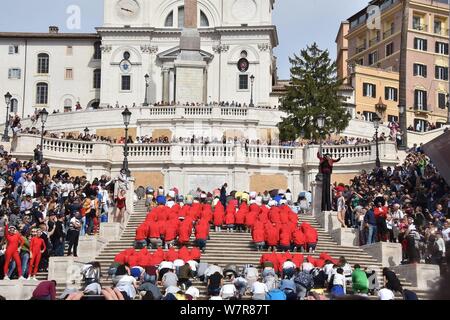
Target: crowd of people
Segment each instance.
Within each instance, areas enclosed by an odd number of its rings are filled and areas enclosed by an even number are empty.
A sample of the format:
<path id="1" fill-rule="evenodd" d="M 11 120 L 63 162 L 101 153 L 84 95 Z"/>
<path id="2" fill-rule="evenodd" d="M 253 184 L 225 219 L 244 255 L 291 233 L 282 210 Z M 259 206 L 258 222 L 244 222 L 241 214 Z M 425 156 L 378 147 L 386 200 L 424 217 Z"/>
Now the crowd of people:
<path id="1" fill-rule="evenodd" d="M 409 152 L 403 164 L 394 167 L 376 168 L 371 172 L 365 172 L 351 180 L 349 185 L 338 184 L 334 189 L 334 202 L 336 211 L 343 227 L 353 227 L 359 229 L 361 245 L 382 241 L 398 242 L 402 244 L 404 263 L 431 263 L 441 265 L 450 248 L 450 188 L 419 146 Z"/>
<path id="2" fill-rule="evenodd" d="M 10 279 L 21 278 L 36 279 L 37 272 L 47 270 L 50 256 L 77 255 L 77 249 L 79 237 L 85 235 L 96 235 L 99 231 L 99 224 L 108 220 L 114 199 L 116 208 L 116 220 L 123 220 L 123 209 L 125 196 L 124 192 L 114 195 L 114 186 L 120 183 L 120 176 L 114 180 L 104 175 L 89 182 L 85 176 L 78 177 L 70 176 L 68 172 L 59 170 L 51 176 L 51 171 L 46 161 L 20 161 L 13 158 L 0 146 L 0 199 L 1 203 L 0 212 L 0 279 Z M 65 246 L 68 242 L 68 250 L 65 254 Z"/>

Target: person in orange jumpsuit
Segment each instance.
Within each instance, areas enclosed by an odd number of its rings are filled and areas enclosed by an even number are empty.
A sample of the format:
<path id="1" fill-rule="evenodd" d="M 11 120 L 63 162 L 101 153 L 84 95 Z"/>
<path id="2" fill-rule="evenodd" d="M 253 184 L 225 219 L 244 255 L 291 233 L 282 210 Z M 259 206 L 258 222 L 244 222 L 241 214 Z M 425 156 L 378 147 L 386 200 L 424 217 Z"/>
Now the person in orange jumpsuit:
<path id="1" fill-rule="evenodd" d="M 189 243 L 192 232 L 192 226 L 190 222 L 191 221 L 185 220 L 180 224 L 178 232 L 179 234 L 178 241 L 178 245 L 183 246 L 188 244 Z"/>
<path id="2" fill-rule="evenodd" d="M 262 251 L 265 245 L 265 233 L 263 228 L 257 228 L 252 231 L 252 238 L 255 245 L 258 251 Z"/>
<path id="3" fill-rule="evenodd" d="M 227 232 L 233 232 L 233 230 L 235 222 L 235 214 L 234 209 L 230 210 L 228 210 L 228 208 L 231 208 L 231 206 L 227 206 L 227 210 L 225 217 L 225 223 L 227 227 Z"/>
<path id="4" fill-rule="evenodd" d="M 221 230 L 221 227 L 224 223 L 224 209 L 221 203 L 219 202 L 215 207 L 213 215 L 213 222 L 215 227 L 215 231 L 218 232 L 222 231 Z"/>
<path id="5" fill-rule="evenodd" d="M 42 232 L 40 229 L 34 229 L 32 232 L 32 238 L 30 242 L 30 260 L 29 265 L 30 275 L 32 279 L 36 280 L 36 275 L 38 271 L 39 265 L 41 258 L 42 254 L 46 249 L 46 245 L 43 239 L 41 238 Z"/>
<path id="6" fill-rule="evenodd" d="M 269 224 L 268 223 L 266 230 L 265 236 L 266 244 L 269 248 L 269 251 L 276 250 L 279 240 L 279 233 L 278 228 L 275 227 L 275 225 Z"/>
<path id="7" fill-rule="evenodd" d="M 208 238 L 209 228 L 209 224 L 201 221 L 203 221 L 202 219 L 196 226 L 195 231 L 196 243 L 199 248 L 202 252 L 205 252 L 206 242 Z"/>
<path id="8" fill-rule="evenodd" d="M 236 231 L 239 232 L 245 231 L 245 219 L 246 215 L 248 212 L 248 208 L 246 209 L 241 206 L 235 215 L 235 219 Z"/>
<path id="9" fill-rule="evenodd" d="M 134 246 L 137 249 L 141 249 L 147 246 L 147 240 L 148 228 L 148 224 L 144 222 L 136 229 L 135 241 Z"/>
<path id="10" fill-rule="evenodd" d="M 5 255 L 4 270 L 4 280 L 9 280 L 9 277 L 7 276 L 11 259 L 13 259 L 16 263 L 17 268 L 20 281 L 23 280 L 21 260 L 19 254 L 19 247 L 23 246 L 24 244 L 23 238 L 14 226 L 9 226 L 6 224 L 4 229 L 9 231 L 5 233 L 5 237 L 7 244 Z"/>
<path id="11" fill-rule="evenodd" d="M 306 238 L 304 233 L 300 229 L 296 229 L 293 233 L 293 240 L 294 248 L 293 252 L 298 251 L 299 248 L 301 253 L 302 252 L 305 250 L 306 250 Z"/>

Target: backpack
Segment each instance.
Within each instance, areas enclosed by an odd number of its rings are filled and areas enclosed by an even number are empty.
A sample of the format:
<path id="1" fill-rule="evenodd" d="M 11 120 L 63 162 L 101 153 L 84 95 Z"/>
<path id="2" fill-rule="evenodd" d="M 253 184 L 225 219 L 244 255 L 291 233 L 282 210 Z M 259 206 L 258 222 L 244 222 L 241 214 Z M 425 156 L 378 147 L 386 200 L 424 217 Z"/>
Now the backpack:
<path id="1" fill-rule="evenodd" d="M 313 276 L 314 286 L 316 288 L 324 288 L 325 286 L 326 276 L 324 271 L 318 268 L 313 268 L 315 269 L 311 270 L 311 275 Z"/>
<path id="2" fill-rule="evenodd" d="M 312 275 L 308 273 L 304 272 L 300 272 L 299 274 L 295 276 L 294 281 L 295 283 L 300 285 L 307 289 L 308 290 L 312 289 L 314 285 L 314 280 Z"/>

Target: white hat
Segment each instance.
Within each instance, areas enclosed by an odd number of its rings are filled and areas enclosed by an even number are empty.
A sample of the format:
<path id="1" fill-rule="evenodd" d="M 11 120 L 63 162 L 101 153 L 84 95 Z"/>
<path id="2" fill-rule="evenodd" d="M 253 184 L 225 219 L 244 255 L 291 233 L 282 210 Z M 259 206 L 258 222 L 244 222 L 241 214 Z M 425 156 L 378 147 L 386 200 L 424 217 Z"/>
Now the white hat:
<path id="1" fill-rule="evenodd" d="M 283 199 L 281 201 L 280 199 L 280 204 L 286 204 L 287 202 L 287 200 Z"/>
<path id="2" fill-rule="evenodd" d="M 200 290 L 195 287 L 192 286 L 190 287 L 186 290 L 185 294 L 187 294 L 193 297 L 193 299 L 198 299 L 200 295 Z"/>
<path id="3" fill-rule="evenodd" d="M 168 194 L 171 198 L 175 198 L 175 194 L 176 196 L 175 191 L 171 190 L 170 190 L 168 193 Z"/>
<path id="4" fill-rule="evenodd" d="M 252 199 L 256 198 L 257 194 L 257 193 L 253 191 L 251 192 L 250 193 L 250 198 Z"/>
<path id="5" fill-rule="evenodd" d="M 278 194 L 285 194 L 286 193 L 284 189 L 279 189 L 278 192 Z"/>
<path id="6" fill-rule="evenodd" d="M 200 198 L 203 198 L 201 199 L 207 198 L 207 195 L 205 193 L 201 193 Z"/>
<path id="7" fill-rule="evenodd" d="M 277 201 L 273 200 L 270 200 L 268 203 L 269 206 L 276 206 L 277 205 Z"/>

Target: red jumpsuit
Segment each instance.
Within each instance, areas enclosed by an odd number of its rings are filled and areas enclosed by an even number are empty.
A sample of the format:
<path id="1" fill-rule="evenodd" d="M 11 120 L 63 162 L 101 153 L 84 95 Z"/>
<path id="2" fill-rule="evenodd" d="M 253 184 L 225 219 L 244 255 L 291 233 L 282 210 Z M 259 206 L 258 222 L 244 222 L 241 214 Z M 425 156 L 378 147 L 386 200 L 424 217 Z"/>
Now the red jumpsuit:
<path id="1" fill-rule="evenodd" d="M 22 269 L 21 260 L 18 251 L 19 246 L 23 245 L 23 240 L 20 234 L 16 233 L 13 235 L 8 232 L 5 232 L 5 237 L 7 241 L 7 246 L 5 254 L 4 273 L 6 275 L 8 274 L 9 266 L 12 257 L 15 260 L 17 267 L 19 277 L 23 276 L 22 275 Z M 5 224 L 5 230 L 8 230 L 9 226 Z"/>
<path id="2" fill-rule="evenodd" d="M 41 250 L 46 250 L 46 245 L 43 239 L 39 237 L 33 237 L 30 242 L 30 246 L 31 258 L 29 264 L 29 271 L 31 276 L 35 276 L 37 273 L 41 258 L 42 255 Z"/>

